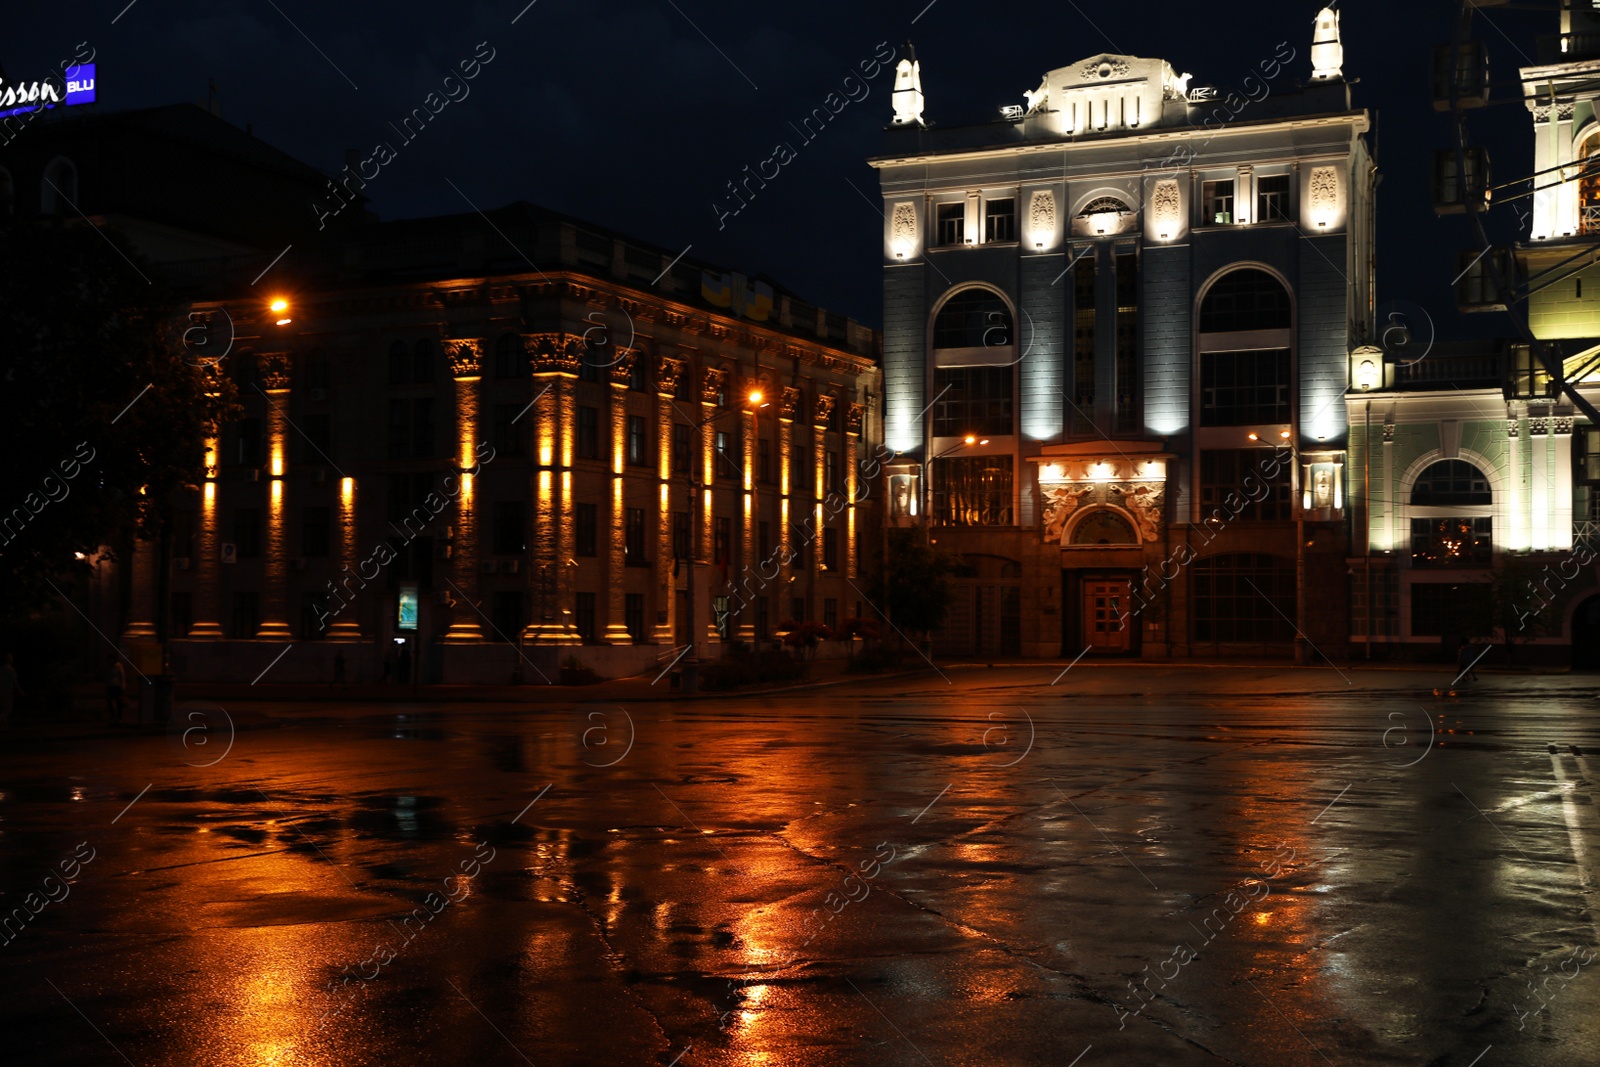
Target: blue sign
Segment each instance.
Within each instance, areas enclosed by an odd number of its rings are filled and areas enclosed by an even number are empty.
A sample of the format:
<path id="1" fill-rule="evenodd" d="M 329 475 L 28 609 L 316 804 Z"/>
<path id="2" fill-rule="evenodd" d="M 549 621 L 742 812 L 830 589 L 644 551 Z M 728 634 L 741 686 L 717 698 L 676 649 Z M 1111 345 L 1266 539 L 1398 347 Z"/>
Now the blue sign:
<path id="1" fill-rule="evenodd" d="M 396 630 L 415 631 L 418 627 L 418 587 L 414 582 L 401 585 L 397 605 Z"/>
<path id="2" fill-rule="evenodd" d="M 70 106 L 95 102 L 95 81 L 96 69 L 95 64 L 84 64 L 66 69 L 66 93 L 64 104 Z"/>
<path id="3" fill-rule="evenodd" d="M 91 63 L 67 67 L 65 74 L 65 100 L 62 99 L 59 83 L 45 82 L 21 83 L 8 86 L 0 84 L 0 118 L 52 108 L 59 102 L 66 106 L 95 103 L 96 97 L 96 65 Z"/>

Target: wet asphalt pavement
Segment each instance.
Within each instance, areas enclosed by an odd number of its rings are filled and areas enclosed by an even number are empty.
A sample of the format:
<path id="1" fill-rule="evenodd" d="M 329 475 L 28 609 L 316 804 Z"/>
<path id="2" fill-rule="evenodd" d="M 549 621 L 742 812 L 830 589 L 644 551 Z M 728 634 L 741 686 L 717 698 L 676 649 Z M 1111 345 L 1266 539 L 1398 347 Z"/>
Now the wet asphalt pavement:
<path id="1" fill-rule="evenodd" d="M 1240 671 L 1083 665 L 1051 687 L 1057 668 L 993 669 L 695 703 L 413 706 L 310 704 L 185 706 L 169 731 L 26 725 L 0 736 L 0 1064 L 265 1065 L 555 1064 L 806 1065 L 1575 1065 L 1600 1063 L 1600 949 L 1595 910 L 1600 839 L 1591 771 L 1600 770 L 1600 678 L 1491 676 L 1451 698 L 1443 673 Z"/>

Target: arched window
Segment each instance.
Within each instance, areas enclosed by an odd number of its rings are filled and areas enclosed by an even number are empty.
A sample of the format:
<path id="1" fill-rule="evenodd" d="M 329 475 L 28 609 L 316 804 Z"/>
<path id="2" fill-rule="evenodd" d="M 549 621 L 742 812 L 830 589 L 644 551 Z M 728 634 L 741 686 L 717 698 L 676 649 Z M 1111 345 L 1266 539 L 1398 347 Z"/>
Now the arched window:
<path id="1" fill-rule="evenodd" d="M 530 366 L 519 333 L 503 333 L 495 342 L 495 377 L 500 378 L 515 378 L 527 376 L 530 372 Z"/>
<path id="2" fill-rule="evenodd" d="M 1226 273 L 1212 284 L 1200 306 L 1201 394 L 1200 425 L 1205 426 L 1239 426 L 1285 424 L 1291 421 L 1291 303 L 1289 293 L 1276 277 L 1260 269 L 1244 267 Z M 1233 335 L 1250 332 L 1260 338 L 1245 349 Z"/>
<path id="3" fill-rule="evenodd" d="M 988 289 L 973 287 L 957 292 L 941 308 L 934 322 L 934 349 L 1001 347 L 1012 345 L 1014 334 L 1012 317 L 1004 300 Z"/>
<path id="4" fill-rule="evenodd" d="M 1138 541 L 1131 524 L 1110 509 L 1097 509 L 1082 518 L 1072 530 L 1070 540 L 1071 545 L 1135 545 Z"/>
<path id="5" fill-rule="evenodd" d="M 1241 268 L 1224 275 L 1211 286 L 1201 306 L 1200 319 L 1200 333 L 1224 333 L 1291 328 L 1291 297 L 1281 282 L 1268 272 L 1253 268 Z"/>
<path id="6" fill-rule="evenodd" d="M 1472 569 L 1492 566 L 1492 491 L 1488 479 L 1478 467 L 1464 460 L 1454 459 L 1435 462 L 1422 471 L 1410 491 L 1412 566 L 1427 569 Z"/>
<path id="7" fill-rule="evenodd" d="M 1296 611 L 1295 567 L 1292 560 L 1263 554 L 1245 553 L 1214 556 L 1196 561 L 1191 568 L 1191 615 L 1195 643 L 1283 643 L 1293 640 Z"/>
<path id="8" fill-rule="evenodd" d="M 1481 470 L 1469 462 L 1458 460 L 1441 460 L 1425 469 L 1414 484 L 1411 494 L 1411 503 L 1415 506 L 1430 506 L 1435 507 L 1491 505 L 1492 495 L 1488 480 Z"/>
<path id="9" fill-rule="evenodd" d="M 41 213 L 47 215 L 75 213 L 75 206 L 79 201 L 77 172 L 73 163 L 64 157 L 57 157 L 46 167 L 41 184 Z"/>

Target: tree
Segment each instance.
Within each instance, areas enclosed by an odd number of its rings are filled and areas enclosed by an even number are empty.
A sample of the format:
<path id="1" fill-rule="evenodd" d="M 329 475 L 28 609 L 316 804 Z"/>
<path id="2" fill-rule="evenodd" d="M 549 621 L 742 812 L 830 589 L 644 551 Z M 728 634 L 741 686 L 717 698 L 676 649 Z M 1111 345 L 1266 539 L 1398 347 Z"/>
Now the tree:
<path id="1" fill-rule="evenodd" d="M 922 531 L 913 529 L 889 529 L 887 603 L 889 616 L 894 626 L 902 631 L 928 634 L 942 626 L 951 596 L 950 578 L 958 562 L 953 554 L 927 542 Z"/>
<path id="2" fill-rule="evenodd" d="M 0 229 L 0 349 L 5 359 L 0 400 L 0 433 L 9 460 L 0 471 L 0 599 L 14 610 L 36 609 L 88 569 L 84 562 L 102 546 L 128 545 L 134 536 L 164 539 L 178 498 L 203 478 L 203 443 L 210 427 L 231 414 L 234 390 L 215 367 L 197 366 L 182 355 L 179 303 L 151 280 L 155 272 L 115 233 L 76 222 L 56 225 L 12 221 Z"/>
<path id="3" fill-rule="evenodd" d="M 1514 663 L 1516 644 L 1529 642 L 1548 633 L 1555 623 L 1550 600 L 1538 591 L 1535 581 L 1540 572 L 1529 559 L 1511 556 L 1495 571 L 1488 589 L 1480 633 L 1493 633 L 1506 648 L 1508 663 Z"/>

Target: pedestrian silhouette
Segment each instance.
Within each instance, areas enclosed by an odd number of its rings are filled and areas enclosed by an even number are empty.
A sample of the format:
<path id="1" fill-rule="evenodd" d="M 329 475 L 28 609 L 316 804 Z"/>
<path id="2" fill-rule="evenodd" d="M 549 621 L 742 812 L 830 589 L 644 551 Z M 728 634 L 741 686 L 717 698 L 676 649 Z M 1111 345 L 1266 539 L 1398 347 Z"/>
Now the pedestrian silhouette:
<path id="1" fill-rule="evenodd" d="M 116 723 L 121 721 L 124 713 L 126 677 L 121 661 L 116 655 L 110 655 L 109 666 L 106 678 L 106 694 L 109 717 L 111 722 Z"/>

